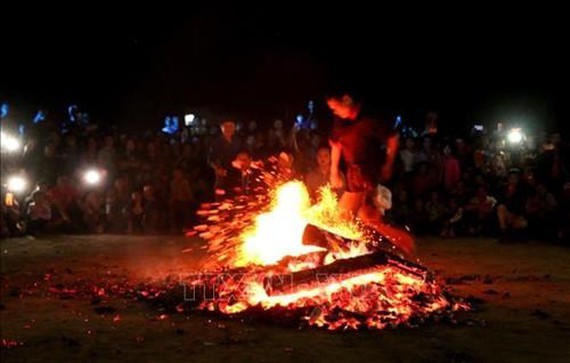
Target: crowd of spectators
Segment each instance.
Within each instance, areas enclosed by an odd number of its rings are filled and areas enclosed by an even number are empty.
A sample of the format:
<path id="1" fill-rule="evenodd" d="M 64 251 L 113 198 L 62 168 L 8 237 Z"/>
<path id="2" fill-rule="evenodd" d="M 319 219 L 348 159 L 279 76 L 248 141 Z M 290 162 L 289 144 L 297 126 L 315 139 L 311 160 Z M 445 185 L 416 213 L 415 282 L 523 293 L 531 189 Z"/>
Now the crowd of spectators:
<path id="1" fill-rule="evenodd" d="M 132 135 L 112 129 L 104 133 L 96 128 L 76 127 L 62 132 L 60 127 L 48 120 L 31 126 L 22 137 L 22 147 L 17 151 L 2 154 L 2 175 L 22 175 L 30 183 L 22 195 L 10 195 L 10 204 L 3 184 L 2 235 L 46 233 L 119 233 L 144 234 L 180 233 L 198 222 L 195 213 L 200 203 L 235 194 L 251 193 L 255 188 L 255 161 L 280 154 L 290 166 L 291 176 L 304 180 L 313 199 L 317 199 L 317 190 L 329 181 L 330 152 L 327 141 L 328 134 L 314 122 L 308 127 L 295 122 L 291 128 L 278 119 L 266 127 L 261 127 L 254 120 L 243 124 L 227 120 L 219 124 L 185 127 L 173 133 L 147 132 L 143 135 Z M 385 218 L 396 224 L 409 226 L 416 235 L 461 236 L 496 236 L 505 241 L 531 239 L 566 240 L 570 223 L 570 181 L 567 146 L 559 133 L 539 134 L 509 143 L 506 131 L 474 132 L 462 137 L 446 137 L 431 130 L 419 135 L 402 132 L 395 174 L 390 184 L 393 203 Z M 95 169 L 102 177 L 95 183 L 86 182 L 85 172 Z"/>

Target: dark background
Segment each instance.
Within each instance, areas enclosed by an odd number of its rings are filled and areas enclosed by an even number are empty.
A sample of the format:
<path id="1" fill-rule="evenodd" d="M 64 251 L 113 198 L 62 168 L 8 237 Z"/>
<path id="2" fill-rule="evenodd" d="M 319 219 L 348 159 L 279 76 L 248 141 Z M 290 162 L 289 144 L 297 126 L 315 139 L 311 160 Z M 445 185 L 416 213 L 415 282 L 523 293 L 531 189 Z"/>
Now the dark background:
<path id="1" fill-rule="evenodd" d="M 366 90 L 380 107 L 403 114 L 405 120 L 422 121 L 427 110 L 437 111 L 444 127 L 458 130 L 475 123 L 513 122 L 529 126 L 561 127 L 568 114 L 568 24 L 561 9 L 533 4 L 496 6 L 477 3 L 440 6 L 405 4 L 400 8 L 349 1 L 311 5 L 277 1 L 259 4 L 209 2 L 129 4 L 79 4 L 65 8 L 40 7 L 30 4 L 17 9 L 5 5 L 0 12 L 2 34 L 0 99 L 11 103 L 11 117 L 31 118 L 38 108 L 50 109 L 52 117 L 62 116 L 68 103 L 76 103 L 90 113 L 93 120 L 103 125 L 117 124 L 129 128 L 159 128 L 166 114 L 180 114 L 197 110 L 214 118 L 230 116 L 267 122 L 276 117 L 291 117 L 304 109 L 309 97 L 316 100 L 324 118 L 323 96 L 329 85 L 340 79 L 353 81 Z"/>

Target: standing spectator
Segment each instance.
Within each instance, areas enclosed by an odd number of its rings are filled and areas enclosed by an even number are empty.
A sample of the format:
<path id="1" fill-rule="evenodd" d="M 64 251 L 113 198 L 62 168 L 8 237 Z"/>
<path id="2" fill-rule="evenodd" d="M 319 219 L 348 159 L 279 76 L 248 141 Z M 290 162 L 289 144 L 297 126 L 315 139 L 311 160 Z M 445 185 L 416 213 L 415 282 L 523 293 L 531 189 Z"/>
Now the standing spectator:
<path id="1" fill-rule="evenodd" d="M 244 150 L 237 153 L 236 159 L 232 163 L 233 168 L 228 171 L 228 190 L 231 195 L 252 195 L 257 192 L 259 192 L 262 185 L 262 179 L 261 181 L 262 174 L 259 168 L 254 167 L 252 158 L 248 151 Z"/>
<path id="2" fill-rule="evenodd" d="M 115 161 L 116 156 L 113 136 L 107 135 L 104 140 L 104 144 L 102 149 L 98 153 L 98 161 L 99 167 L 106 171 L 107 175 L 114 176 L 115 174 L 115 165 L 116 159 Z"/>
<path id="3" fill-rule="evenodd" d="M 170 224 L 172 233 L 181 232 L 186 228 L 190 219 L 191 205 L 193 198 L 192 192 L 188 181 L 180 169 L 174 169 L 173 174 L 173 178 L 170 185 L 170 207 L 171 213 Z"/>
<path id="4" fill-rule="evenodd" d="M 157 232 L 158 226 L 158 216 L 161 211 L 158 209 L 158 205 L 152 185 L 148 184 L 143 187 L 143 198 L 142 202 L 143 208 L 143 229 L 145 233 L 153 233 Z"/>
<path id="5" fill-rule="evenodd" d="M 83 167 L 93 167 L 97 165 L 98 161 L 97 139 L 94 137 L 89 137 L 86 144 L 85 148 L 82 152 L 80 162 Z"/>
<path id="6" fill-rule="evenodd" d="M 79 148 L 77 142 L 77 138 L 75 134 L 69 131 L 64 137 L 62 152 L 62 160 L 64 167 L 64 173 L 70 175 L 74 174 L 79 166 L 81 157 Z"/>
<path id="7" fill-rule="evenodd" d="M 43 180 L 49 185 L 54 185 L 56 182 L 59 174 L 58 172 L 62 164 L 61 160 L 56 152 L 56 148 L 55 144 L 50 142 L 45 146 L 44 151 L 43 157 L 41 159 L 40 164 L 41 166 L 35 175 L 38 179 Z"/>
<path id="8" fill-rule="evenodd" d="M 143 197 L 141 191 L 134 191 L 132 194 L 132 200 L 130 214 L 128 230 L 129 234 L 136 233 L 143 233 L 143 220 L 144 214 L 143 201 Z"/>
<path id="9" fill-rule="evenodd" d="M 407 175 L 412 173 L 414 168 L 414 156 L 415 146 L 413 138 L 409 137 L 405 139 L 404 145 L 404 149 L 401 150 L 399 154 L 403 165 L 404 173 Z"/>
<path id="10" fill-rule="evenodd" d="M 214 169 L 216 177 L 215 184 L 216 193 L 224 194 L 227 187 L 226 183 L 229 169 L 230 170 L 232 161 L 234 160 L 237 154 L 241 149 L 241 143 L 235 134 L 236 130 L 236 123 L 232 120 L 226 120 L 221 125 L 222 134 L 219 138 L 215 139 L 210 148 L 208 156 L 210 166 Z"/>
<path id="11" fill-rule="evenodd" d="M 443 177 L 442 177 L 445 190 L 449 192 L 454 188 L 461 177 L 461 173 L 460 166 L 458 159 L 453 154 L 450 145 L 445 145 L 443 152 L 444 155 L 443 160 Z"/>

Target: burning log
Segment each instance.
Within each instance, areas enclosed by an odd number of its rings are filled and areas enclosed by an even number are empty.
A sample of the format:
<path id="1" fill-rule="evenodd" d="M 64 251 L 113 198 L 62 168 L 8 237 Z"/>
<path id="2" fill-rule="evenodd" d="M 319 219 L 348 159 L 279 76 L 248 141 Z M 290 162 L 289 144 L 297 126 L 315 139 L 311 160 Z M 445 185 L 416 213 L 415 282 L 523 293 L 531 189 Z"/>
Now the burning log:
<path id="1" fill-rule="evenodd" d="M 349 278 L 356 275 L 361 275 L 383 266 L 388 266 L 396 268 L 406 273 L 414 275 L 424 279 L 427 277 L 427 269 L 424 267 L 384 251 L 380 251 L 375 253 L 339 260 L 327 265 L 321 266 L 308 270 L 304 270 L 284 275 L 268 277 L 264 279 L 264 290 L 271 296 L 289 293 L 305 286 L 315 287 L 330 284 L 329 277 Z"/>
<path id="2" fill-rule="evenodd" d="M 277 264 L 275 271 L 289 272 L 293 271 L 304 270 L 311 268 L 317 267 L 325 264 L 325 260 L 330 251 L 327 250 L 320 251 L 316 251 L 308 253 L 303 255 L 297 256 L 287 256 L 280 260 Z"/>
<path id="3" fill-rule="evenodd" d="M 409 258 L 414 255 L 413 247 L 415 244 L 411 235 L 407 232 L 387 224 L 378 225 L 373 228 L 360 222 L 360 227 L 364 232 L 363 238 L 366 242 L 367 249 L 371 251 L 382 250 L 394 254 L 396 254 L 402 258 Z M 308 224 L 304 231 L 302 239 L 303 244 L 319 246 L 331 251 L 337 252 L 349 249 L 350 245 L 360 245 L 361 241 L 346 238 L 320 227 L 312 224 Z"/>

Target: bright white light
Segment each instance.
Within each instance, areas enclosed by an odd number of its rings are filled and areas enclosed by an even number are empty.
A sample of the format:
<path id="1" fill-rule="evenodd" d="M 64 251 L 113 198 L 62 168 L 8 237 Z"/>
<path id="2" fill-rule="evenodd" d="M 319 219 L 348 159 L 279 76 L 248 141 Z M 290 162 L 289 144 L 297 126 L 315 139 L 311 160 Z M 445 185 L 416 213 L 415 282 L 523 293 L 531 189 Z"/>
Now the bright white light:
<path id="1" fill-rule="evenodd" d="M 101 175 L 99 171 L 95 170 L 90 170 L 84 173 L 84 179 L 87 184 L 94 185 L 99 183 L 101 179 Z"/>
<path id="2" fill-rule="evenodd" d="M 515 128 L 510 130 L 507 136 L 507 138 L 510 143 L 517 144 L 521 142 L 523 138 L 523 135 L 520 129 L 519 128 Z"/>
<path id="3" fill-rule="evenodd" d="M 17 151 L 20 147 L 20 143 L 18 139 L 14 137 L 3 132 L 2 131 L 0 141 L 1 145 L 1 149 L 9 152 L 13 152 Z"/>
<path id="4" fill-rule="evenodd" d="M 184 117 L 185 125 L 187 125 L 187 126 L 193 123 L 195 119 L 195 115 L 193 114 L 186 114 Z"/>
<path id="5" fill-rule="evenodd" d="M 13 176 L 8 179 L 7 184 L 7 188 L 9 192 L 12 192 L 17 193 L 22 192 L 26 189 L 27 183 L 27 182 L 23 177 L 17 176 Z"/>

